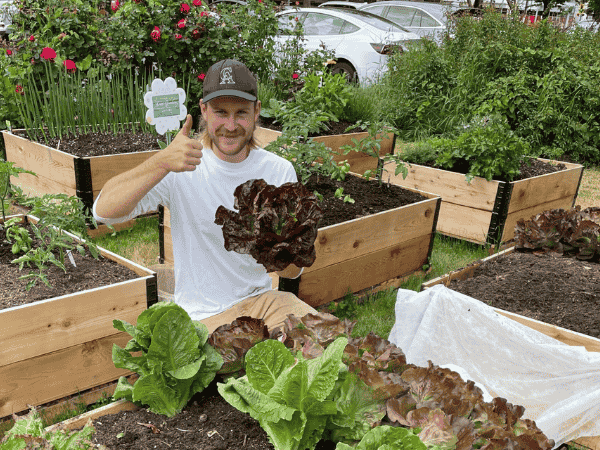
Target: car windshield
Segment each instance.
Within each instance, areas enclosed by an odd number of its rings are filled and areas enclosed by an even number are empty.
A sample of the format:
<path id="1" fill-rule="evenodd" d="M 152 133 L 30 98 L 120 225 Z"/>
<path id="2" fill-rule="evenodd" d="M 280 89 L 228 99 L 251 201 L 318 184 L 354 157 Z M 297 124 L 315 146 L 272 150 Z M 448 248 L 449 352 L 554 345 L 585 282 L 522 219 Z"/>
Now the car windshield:
<path id="1" fill-rule="evenodd" d="M 364 11 L 356 10 L 346 10 L 345 8 L 344 13 L 349 14 L 356 17 L 372 26 L 376 28 L 384 31 L 395 32 L 409 32 L 406 29 L 398 25 L 393 22 Z"/>

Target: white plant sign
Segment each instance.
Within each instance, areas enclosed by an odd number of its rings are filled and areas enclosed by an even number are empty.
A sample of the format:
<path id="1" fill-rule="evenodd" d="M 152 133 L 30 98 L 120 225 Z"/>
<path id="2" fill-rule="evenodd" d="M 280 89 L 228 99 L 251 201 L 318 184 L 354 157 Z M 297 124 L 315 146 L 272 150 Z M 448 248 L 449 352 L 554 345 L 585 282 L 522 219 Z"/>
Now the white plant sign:
<path id="1" fill-rule="evenodd" d="M 168 77 L 163 81 L 160 79 L 154 79 L 151 86 L 151 91 L 147 92 L 144 97 L 144 103 L 148 110 L 146 113 L 146 121 L 150 124 L 155 126 L 156 132 L 162 135 L 169 131 L 175 131 L 180 129 L 180 121 L 185 119 L 187 115 L 187 109 L 184 104 L 186 97 L 185 91 L 181 88 L 177 88 L 177 83 L 174 78 Z"/>

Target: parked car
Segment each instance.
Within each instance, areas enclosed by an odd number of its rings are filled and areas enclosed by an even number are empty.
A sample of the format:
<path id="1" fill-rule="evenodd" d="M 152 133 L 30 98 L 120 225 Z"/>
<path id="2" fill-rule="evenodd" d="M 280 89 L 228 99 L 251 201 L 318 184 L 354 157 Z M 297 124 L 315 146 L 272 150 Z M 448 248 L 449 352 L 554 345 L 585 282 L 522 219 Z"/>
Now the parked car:
<path id="1" fill-rule="evenodd" d="M 0 0 L 0 38 L 5 38 L 10 33 L 11 29 L 12 20 L 12 16 L 17 10 L 12 0 Z"/>
<path id="2" fill-rule="evenodd" d="M 392 21 L 401 26 L 415 33 L 421 37 L 429 37 L 441 44 L 444 35 L 447 31 L 447 15 L 453 8 L 444 5 L 431 3 L 395 0 L 387 1 L 380 1 L 362 6 L 359 10 L 373 13 Z"/>
<path id="3" fill-rule="evenodd" d="M 302 25 L 305 39 L 303 46 L 310 51 L 318 50 L 322 43 L 327 49 L 334 50 L 336 63 L 330 70 L 334 73 L 344 73 L 348 79 L 363 83 L 372 82 L 387 70 L 387 58 L 394 51 L 404 51 L 409 49 L 411 44 L 419 41 L 419 36 L 388 20 L 368 12 L 357 10 L 343 10 L 323 8 L 297 8 L 293 10 L 286 10 L 275 14 L 279 22 L 279 29 L 275 40 L 282 43 L 289 38 L 298 23 Z M 286 55 L 280 55 L 284 60 Z"/>
<path id="4" fill-rule="evenodd" d="M 318 5 L 319 8 L 328 7 L 333 7 L 343 9 L 359 9 L 363 6 L 365 6 L 369 3 L 364 2 L 364 3 L 340 0 L 334 0 L 330 1 L 327 1 Z"/>

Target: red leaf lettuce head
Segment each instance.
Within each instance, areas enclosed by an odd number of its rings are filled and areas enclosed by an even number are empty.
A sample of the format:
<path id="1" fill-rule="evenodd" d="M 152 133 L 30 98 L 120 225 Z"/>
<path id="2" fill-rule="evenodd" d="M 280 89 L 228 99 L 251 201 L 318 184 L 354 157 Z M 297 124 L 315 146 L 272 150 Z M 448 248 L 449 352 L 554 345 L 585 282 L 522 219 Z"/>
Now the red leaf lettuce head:
<path id="1" fill-rule="evenodd" d="M 300 183 L 286 183 L 278 187 L 270 185 L 263 179 L 252 179 L 237 187 L 234 192 L 234 207 L 239 212 L 231 211 L 221 206 L 216 210 L 215 223 L 222 226 L 225 248 L 229 251 L 235 251 L 242 254 L 249 254 L 269 272 L 280 271 L 292 263 L 299 267 L 310 267 L 317 257 L 314 245 L 318 231 L 318 224 L 323 215 L 316 196 Z"/>

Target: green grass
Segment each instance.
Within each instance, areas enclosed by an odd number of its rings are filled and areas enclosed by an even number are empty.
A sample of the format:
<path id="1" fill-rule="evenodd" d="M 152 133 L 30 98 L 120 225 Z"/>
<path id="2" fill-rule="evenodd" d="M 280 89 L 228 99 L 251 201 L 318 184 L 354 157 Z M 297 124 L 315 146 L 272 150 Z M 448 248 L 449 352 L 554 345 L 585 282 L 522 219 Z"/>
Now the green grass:
<path id="1" fill-rule="evenodd" d="M 379 336 L 387 338 L 395 321 L 395 305 L 397 289 L 391 288 L 385 290 L 359 297 L 348 293 L 343 300 L 327 305 L 325 309 L 342 318 L 348 318 L 357 322 L 353 331 L 353 337 L 360 337 L 365 336 L 371 331 Z M 483 246 L 436 234 L 432 252 L 430 269 L 425 275 L 419 274 L 410 276 L 399 288 L 420 291 L 422 283 L 464 266 L 479 259 L 489 256 L 489 250 Z"/>

